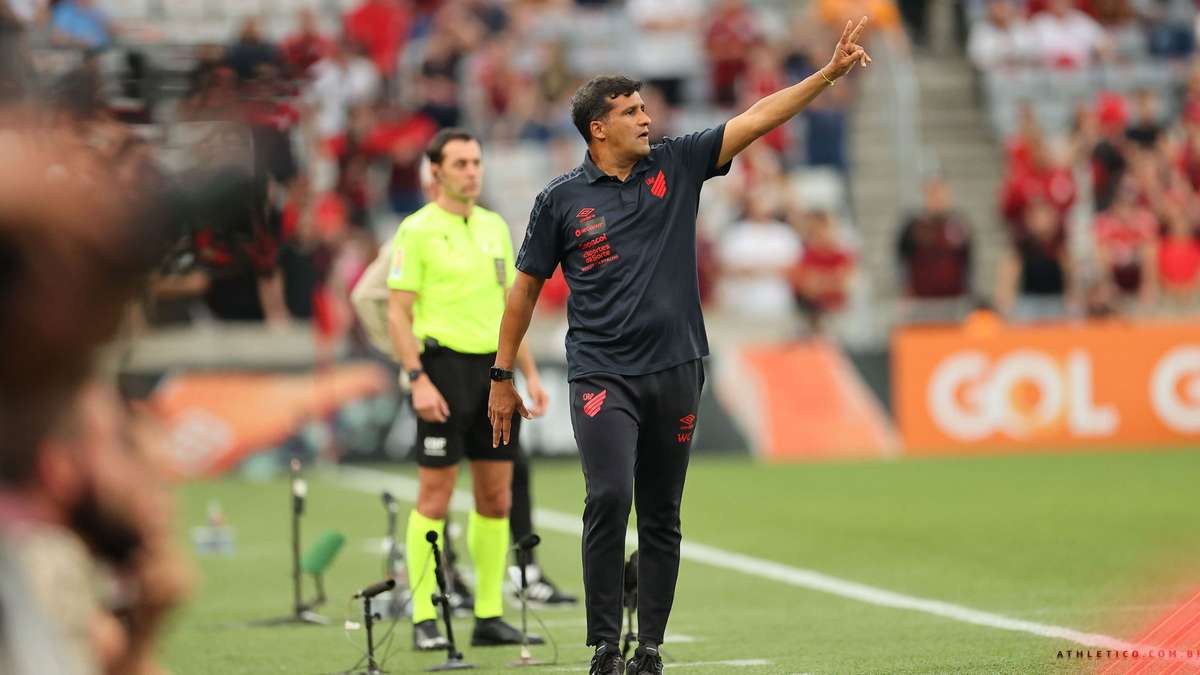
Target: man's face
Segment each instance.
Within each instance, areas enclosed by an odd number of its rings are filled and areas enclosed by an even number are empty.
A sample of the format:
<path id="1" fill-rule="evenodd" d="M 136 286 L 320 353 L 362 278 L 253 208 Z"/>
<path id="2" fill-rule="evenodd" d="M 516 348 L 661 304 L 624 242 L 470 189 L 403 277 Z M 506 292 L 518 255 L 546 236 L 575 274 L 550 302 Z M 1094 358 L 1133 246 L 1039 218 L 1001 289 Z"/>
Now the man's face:
<path id="1" fill-rule="evenodd" d="M 611 100 L 610 109 L 606 117 L 599 121 L 600 131 L 611 149 L 617 156 L 628 156 L 643 157 L 650 154 L 650 125 L 652 120 L 646 111 L 646 107 L 639 91 L 626 96 L 620 96 Z"/>
<path id="2" fill-rule="evenodd" d="M 483 172 L 481 153 L 481 147 L 476 140 L 451 140 L 443 147 L 443 158 L 440 164 L 433 167 L 434 177 L 440 191 L 455 201 L 473 201 L 479 197 Z"/>

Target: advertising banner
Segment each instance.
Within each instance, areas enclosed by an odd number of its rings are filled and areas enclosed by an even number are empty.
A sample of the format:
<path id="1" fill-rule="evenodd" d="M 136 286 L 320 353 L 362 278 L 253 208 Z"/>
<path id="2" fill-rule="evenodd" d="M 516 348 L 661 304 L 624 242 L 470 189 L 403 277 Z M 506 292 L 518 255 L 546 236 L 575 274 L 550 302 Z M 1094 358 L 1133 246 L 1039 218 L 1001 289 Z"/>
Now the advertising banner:
<path id="1" fill-rule="evenodd" d="M 1131 446 L 1183 445 L 1200 441 L 1200 325 L 1177 323 L 1108 323 L 1014 327 L 987 322 L 951 328 L 914 327 L 901 330 L 892 338 L 893 398 L 898 425 L 909 455 L 969 453 L 976 450 L 1026 451 Z"/>

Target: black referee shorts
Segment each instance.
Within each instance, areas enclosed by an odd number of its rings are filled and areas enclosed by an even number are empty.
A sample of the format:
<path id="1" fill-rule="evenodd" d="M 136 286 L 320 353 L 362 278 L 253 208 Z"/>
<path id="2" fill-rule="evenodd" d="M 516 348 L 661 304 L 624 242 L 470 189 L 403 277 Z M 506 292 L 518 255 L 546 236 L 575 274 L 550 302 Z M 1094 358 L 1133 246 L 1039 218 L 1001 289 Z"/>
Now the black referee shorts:
<path id="1" fill-rule="evenodd" d="M 520 414 L 513 414 L 510 444 L 492 448 L 492 430 L 487 410 L 491 382 L 489 372 L 495 361 L 495 354 L 465 354 L 427 342 L 421 357 L 422 367 L 449 405 L 450 415 L 445 423 L 433 423 L 418 418 L 415 452 L 418 466 L 434 468 L 456 465 L 464 456 L 470 460 L 515 461 L 518 453 Z"/>

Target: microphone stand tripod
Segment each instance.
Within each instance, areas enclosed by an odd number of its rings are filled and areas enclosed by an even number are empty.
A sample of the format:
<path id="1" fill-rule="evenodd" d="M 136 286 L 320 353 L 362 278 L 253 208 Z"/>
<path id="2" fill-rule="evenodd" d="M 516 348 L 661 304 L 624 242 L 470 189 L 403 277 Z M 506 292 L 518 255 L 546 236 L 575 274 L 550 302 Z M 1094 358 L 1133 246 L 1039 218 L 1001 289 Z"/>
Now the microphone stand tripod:
<path id="1" fill-rule="evenodd" d="M 435 665 L 427 670 L 431 672 L 467 669 L 474 669 L 474 665 L 463 661 L 463 654 L 456 649 L 451 618 L 452 611 L 447 593 L 446 581 L 441 558 L 441 552 L 437 543 L 438 535 L 436 531 L 431 530 L 426 533 L 426 540 L 431 544 L 435 565 L 434 570 L 439 592 L 434 594 L 432 599 L 435 606 L 441 605 L 447 638 L 447 660 L 444 664 Z"/>
<path id="2" fill-rule="evenodd" d="M 366 631 L 367 641 L 368 659 L 367 670 L 355 675 L 382 675 L 383 672 L 375 660 L 373 638 L 373 625 L 375 621 L 381 620 L 381 616 L 373 611 L 371 605 L 371 596 L 363 596 L 364 616 L 364 624 Z"/>
<path id="3" fill-rule="evenodd" d="M 330 621 L 325 617 L 313 611 L 312 608 L 324 601 L 324 591 L 319 577 L 317 577 L 318 599 L 313 603 L 307 603 L 303 601 L 300 543 L 301 534 L 300 521 L 303 514 L 307 488 L 306 482 L 300 477 L 301 462 L 293 457 L 290 464 L 292 507 L 291 534 L 293 597 L 293 611 L 291 615 L 250 622 L 250 625 L 263 626 L 298 624 L 327 625 Z"/>
<path id="4" fill-rule="evenodd" d="M 516 545 L 516 559 L 520 574 L 521 629 L 522 641 L 519 659 L 509 664 L 515 667 L 522 667 L 544 665 L 544 661 L 533 658 L 529 649 L 528 638 L 527 615 L 528 606 L 527 595 L 528 588 L 527 567 L 531 558 L 531 549 L 539 543 L 540 539 L 535 535 L 531 535 Z"/>
<path id="5" fill-rule="evenodd" d="M 397 528 L 398 508 L 394 498 L 390 493 L 385 491 L 383 495 L 383 501 L 387 514 L 387 539 L 389 546 L 386 558 L 386 573 L 388 577 L 396 581 L 397 588 L 390 592 L 386 605 L 385 614 L 391 618 L 397 618 L 405 616 L 405 610 L 406 600 L 409 594 L 404 566 L 404 557 L 399 545 L 396 532 Z"/>
<path id="6" fill-rule="evenodd" d="M 367 670 L 341 674 L 342 675 L 381 675 L 385 673 L 375 659 L 375 652 L 373 638 L 373 627 L 375 622 L 382 620 L 381 615 L 372 609 L 371 600 L 379 594 L 392 590 L 395 586 L 394 580 L 386 579 L 385 581 L 372 585 L 353 595 L 352 599 L 362 599 L 364 611 L 364 625 L 366 630 L 367 646 Z"/>

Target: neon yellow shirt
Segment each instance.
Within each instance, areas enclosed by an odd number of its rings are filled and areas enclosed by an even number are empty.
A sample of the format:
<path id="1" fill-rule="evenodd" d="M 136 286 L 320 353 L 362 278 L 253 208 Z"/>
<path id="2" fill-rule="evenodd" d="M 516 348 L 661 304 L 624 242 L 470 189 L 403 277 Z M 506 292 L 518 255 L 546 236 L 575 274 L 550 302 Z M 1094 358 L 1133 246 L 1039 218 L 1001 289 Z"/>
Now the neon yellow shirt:
<path id="1" fill-rule="evenodd" d="M 508 224 L 497 214 L 476 205 L 467 219 L 444 210 L 435 203 L 429 203 L 402 222 L 394 239 L 387 284 L 390 289 L 414 292 L 413 327 L 418 342 L 433 337 L 443 346 L 462 353 L 483 354 L 495 352 L 508 288 L 515 277 L 513 248 Z"/>

